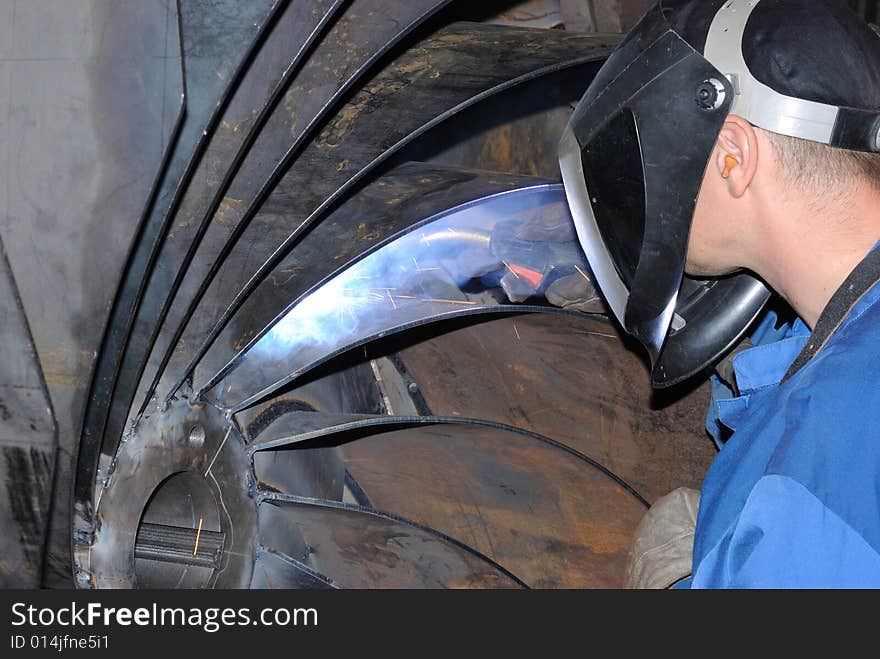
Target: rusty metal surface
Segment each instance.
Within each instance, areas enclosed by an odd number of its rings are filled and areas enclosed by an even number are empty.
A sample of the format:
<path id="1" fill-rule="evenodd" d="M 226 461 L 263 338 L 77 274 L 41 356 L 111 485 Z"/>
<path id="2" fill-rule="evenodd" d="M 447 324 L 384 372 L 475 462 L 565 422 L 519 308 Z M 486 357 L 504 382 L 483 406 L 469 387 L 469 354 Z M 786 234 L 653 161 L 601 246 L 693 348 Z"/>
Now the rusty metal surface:
<path id="1" fill-rule="evenodd" d="M 315 450 L 314 446 L 339 446 L 348 469 L 374 507 L 399 515 L 459 540 L 508 569 L 531 587 L 621 587 L 631 535 L 647 504 L 604 467 L 550 439 L 514 429 L 462 418 L 329 415 L 306 412 L 290 415 L 269 426 L 247 450 L 260 455 L 296 455 Z M 310 546 L 312 538 L 305 532 L 303 537 Z"/>
<path id="2" fill-rule="evenodd" d="M 488 19 L 487 23 L 549 29 L 556 29 L 564 27 L 564 19 L 560 0 L 527 0 L 513 3 L 497 15 Z"/>
<path id="3" fill-rule="evenodd" d="M 302 450 L 295 455 L 289 452 L 268 452 L 255 454 L 253 468 L 258 480 L 272 490 L 302 496 L 311 496 L 328 499 L 342 500 L 345 471 L 345 467 L 337 451 L 318 448 Z"/>
<path id="4" fill-rule="evenodd" d="M 308 543 L 308 560 L 315 570 L 334 583 L 346 588 L 516 588 L 522 585 L 517 578 L 485 556 L 436 531 L 422 527 L 400 517 L 348 504 L 269 494 L 260 507 L 261 525 L 265 518 L 267 527 L 282 527 L 295 523 Z M 262 538 L 264 545 L 272 542 L 267 538 Z"/>
<path id="5" fill-rule="evenodd" d="M 400 159 L 410 159 L 451 166 L 465 166 L 494 171 L 527 175 L 558 180 L 560 175 L 558 161 L 558 137 L 570 118 L 571 91 L 577 87 L 568 80 L 560 79 L 556 85 L 549 79 L 541 93 L 505 93 L 499 98 L 483 104 L 460 121 L 450 120 L 420 141 L 416 148 L 405 150 Z M 501 125 L 497 125 L 497 118 L 502 111 L 511 113 L 513 118 Z"/>
<path id="6" fill-rule="evenodd" d="M 254 589 L 335 589 L 341 587 L 324 577 L 318 575 L 304 564 L 289 557 L 264 549 L 258 554 L 250 587 Z"/>
<path id="7" fill-rule="evenodd" d="M 459 539 L 498 562 L 534 588 L 608 588 L 621 587 L 632 533 L 646 510 L 637 499 L 603 473 L 555 447 L 520 434 L 487 427 L 444 425 L 391 432 L 345 444 L 342 450 L 348 467 L 375 507 L 393 511 Z"/>
<path id="8" fill-rule="evenodd" d="M 700 487 L 706 471 L 716 453 L 703 428 L 708 392 L 707 385 L 677 403 L 653 410 L 652 393 L 642 360 L 627 349 L 610 321 L 536 315 L 496 320 L 442 334 L 402 350 L 400 356 L 417 382 L 434 415 L 480 418 L 505 423 L 552 437 L 604 464 L 652 502 L 679 486 Z"/>
<path id="9" fill-rule="evenodd" d="M 645 12 L 654 2 L 654 0 L 560 0 L 560 8 L 565 29 L 586 32 L 605 32 L 626 33 L 632 28 Z"/>
<path id="10" fill-rule="evenodd" d="M 339 446 L 349 471 L 366 493 L 373 507 L 389 511 L 456 539 L 503 566 L 531 587 L 620 587 L 631 535 L 644 512 L 644 504 L 603 468 L 551 441 L 531 434 L 461 419 L 367 417 L 362 415 L 330 416 L 305 413 L 290 416 L 261 435 L 261 441 L 248 449 L 259 455 L 283 454 L 294 455 L 313 450 L 309 445 Z M 352 543 L 360 553 L 377 551 L 377 539 L 364 529 L 346 523 L 347 541 L 334 536 L 333 545 Z M 313 546 L 314 527 L 301 528 L 307 546 Z M 281 517 L 269 525 L 275 535 L 286 526 Z M 343 523 L 331 515 L 324 520 L 331 528 Z M 326 575 L 328 570 L 317 561 L 314 567 Z M 370 571 L 361 561 L 352 567 Z M 299 523 L 298 512 L 289 518 Z M 374 585 L 387 585 L 379 578 Z M 360 578 L 377 579 L 375 574 Z M 284 543 L 275 541 L 275 550 Z"/>

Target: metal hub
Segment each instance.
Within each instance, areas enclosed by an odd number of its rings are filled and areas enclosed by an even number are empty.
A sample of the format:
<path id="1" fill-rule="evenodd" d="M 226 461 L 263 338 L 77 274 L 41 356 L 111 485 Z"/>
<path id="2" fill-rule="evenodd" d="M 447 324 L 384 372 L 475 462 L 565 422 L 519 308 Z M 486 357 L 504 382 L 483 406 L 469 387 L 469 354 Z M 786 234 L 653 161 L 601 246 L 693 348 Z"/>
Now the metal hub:
<path id="1" fill-rule="evenodd" d="M 202 474 L 190 471 L 176 474 L 163 481 L 150 498 L 138 528 L 135 547 L 135 579 L 140 588 L 205 587 L 215 570 L 221 566 L 223 545 L 227 536 L 221 530 L 220 509 L 209 484 Z"/>
<path id="2" fill-rule="evenodd" d="M 190 588 L 247 586 L 252 568 L 252 548 L 248 545 L 255 528 L 255 504 L 249 466 L 241 436 L 217 409 L 194 405 L 183 399 L 175 401 L 164 411 L 146 415 L 121 446 L 98 499 L 97 522 L 91 547 L 77 548 L 92 587 Z"/>

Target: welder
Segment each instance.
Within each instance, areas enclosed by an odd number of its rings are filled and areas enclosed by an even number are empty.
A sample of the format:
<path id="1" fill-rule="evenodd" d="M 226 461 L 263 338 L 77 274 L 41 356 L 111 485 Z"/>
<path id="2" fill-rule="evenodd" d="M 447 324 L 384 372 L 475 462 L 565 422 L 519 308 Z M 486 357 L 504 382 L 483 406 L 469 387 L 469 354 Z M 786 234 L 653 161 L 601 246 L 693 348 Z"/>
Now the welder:
<path id="1" fill-rule="evenodd" d="M 880 37 L 840 0 L 662 0 L 650 10 L 609 59 L 576 109 L 559 149 L 567 195 L 581 243 L 605 300 L 621 325 L 645 347 L 655 388 L 669 387 L 706 375 L 727 355 L 727 367 L 715 370 L 709 429 L 721 447 L 699 493 L 682 489 L 654 504 L 637 532 L 629 568 L 629 585 L 637 587 L 879 587 L 880 583 L 880 184 Z M 792 322 L 765 309 L 769 299 L 794 311 Z"/>

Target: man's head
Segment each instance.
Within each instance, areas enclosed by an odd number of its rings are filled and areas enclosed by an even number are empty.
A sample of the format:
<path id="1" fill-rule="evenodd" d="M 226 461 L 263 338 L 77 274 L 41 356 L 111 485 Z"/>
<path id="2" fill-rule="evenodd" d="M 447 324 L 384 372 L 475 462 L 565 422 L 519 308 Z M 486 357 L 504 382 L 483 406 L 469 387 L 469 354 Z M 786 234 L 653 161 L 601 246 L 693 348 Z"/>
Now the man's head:
<path id="1" fill-rule="evenodd" d="M 827 224 L 832 208 L 847 204 L 858 193 L 880 194 L 880 155 L 835 148 L 816 142 L 773 133 L 754 126 L 738 115 L 731 115 L 724 124 L 707 167 L 691 226 L 686 272 L 692 276 L 715 277 L 727 275 L 743 268 L 760 271 L 760 263 L 778 243 L 819 227 L 811 227 L 814 222 Z M 852 217 L 852 223 L 860 222 L 860 218 Z"/>
<path id="2" fill-rule="evenodd" d="M 655 386 L 671 382 L 688 369 L 679 362 L 708 363 L 738 340 L 768 295 L 758 280 L 746 273 L 702 283 L 699 279 L 750 270 L 764 277 L 769 254 L 784 252 L 786 243 L 808 235 L 831 198 L 870 188 L 880 142 L 880 38 L 840 0 L 661 0 L 631 33 L 598 74 L 576 110 L 560 148 L 563 176 L 579 235 L 599 285 L 618 319 L 648 350 L 652 360 Z M 686 268 L 694 278 L 681 280 Z"/>
<path id="3" fill-rule="evenodd" d="M 829 205 L 850 198 L 856 189 L 880 190 L 880 155 L 832 147 L 821 142 L 776 133 L 754 126 L 739 116 L 731 115 L 723 127 L 708 164 L 693 221 L 688 253 L 687 271 L 694 275 L 719 276 L 743 267 L 755 269 L 767 247 L 794 231 L 806 232 L 812 219 L 821 220 Z M 880 109 L 880 38 L 840 0 L 801 1 L 785 0 L 763 0 L 755 9 L 742 39 L 743 57 L 755 78 L 775 91 L 785 95 L 831 105 L 868 109 Z M 681 29 L 698 41 L 706 16 L 697 12 L 693 2 L 683 2 L 675 13 Z M 811 209 L 788 226 L 786 215 L 793 207 Z"/>

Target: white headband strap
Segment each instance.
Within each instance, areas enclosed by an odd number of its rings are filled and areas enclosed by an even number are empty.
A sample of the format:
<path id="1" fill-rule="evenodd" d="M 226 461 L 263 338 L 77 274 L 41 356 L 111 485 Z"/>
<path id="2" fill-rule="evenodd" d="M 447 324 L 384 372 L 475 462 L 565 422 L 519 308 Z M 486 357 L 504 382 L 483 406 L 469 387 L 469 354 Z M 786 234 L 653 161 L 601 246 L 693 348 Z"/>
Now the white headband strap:
<path id="1" fill-rule="evenodd" d="M 714 18 L 708 34 L 704 55 L 706 59 L 730 80 L 735 92 L 730 112 L 739 115 L 753 124 L 771 132 L 831 145 L 839 111 L 838 107 L 786 96 L 777 92 L 753 77 L 744 59 L 742 47 L 746 25 L 751 14 L 761 0 L 729 0 L 723 5 Z"/>

